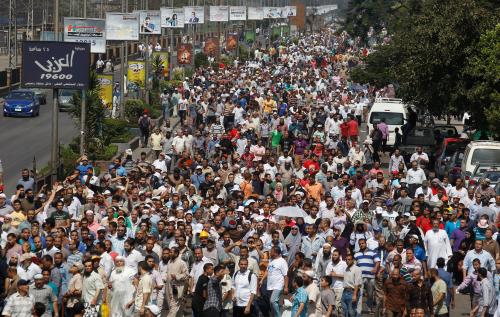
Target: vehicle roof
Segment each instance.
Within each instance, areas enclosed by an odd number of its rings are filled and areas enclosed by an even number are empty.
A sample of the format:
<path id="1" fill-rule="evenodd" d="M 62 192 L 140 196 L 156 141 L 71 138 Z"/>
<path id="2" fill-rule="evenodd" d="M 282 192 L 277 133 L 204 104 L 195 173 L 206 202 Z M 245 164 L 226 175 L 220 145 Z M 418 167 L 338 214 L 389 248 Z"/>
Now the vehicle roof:
<path id="1" fill-rule="evenodd" d="M 387 112 L 405 112 L 406 114 L 408 106 L 402 103 L 402 101 L 396 102 L 391 102 L 393 101 L 388 102 L 384 101 L 378 102 L 376 101 L 372 106 L 370 110 L 370 112 L 378 111 Z"/>
<path id="2" fill-rule="evenodd" d="M 468 145 L 467 147 L 469 148 L 476 147 L 500 147 L 500 142 L 498 141 L 483 140 L 480 140 L 476 141 L 471 141 Z"/>
<path id="3" fill-rule="evenodd" d="M 466 143 L 471 140 L 468 139 L 460 138 L 453 137 L 443 138 L 443 143 L 444 145 L 448 145 L 452 143 Z"/>

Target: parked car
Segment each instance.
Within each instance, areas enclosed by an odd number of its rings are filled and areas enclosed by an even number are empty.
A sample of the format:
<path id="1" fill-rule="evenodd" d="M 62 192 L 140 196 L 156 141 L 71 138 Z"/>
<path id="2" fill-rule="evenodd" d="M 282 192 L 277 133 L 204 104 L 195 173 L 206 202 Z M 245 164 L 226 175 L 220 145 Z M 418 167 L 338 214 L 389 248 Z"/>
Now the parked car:
<path id="1" fill-rule="evenodd" d="M 488 178 L 491 182 L 490 181 L 490 186 L 494 188 L 500 181 L 500 168 L 498 169 L 494 167 L 492 169 L 487 171 L 483 173 L 483 179 Z"/>
<path id="2" fill-rule="evenodd" d="M 34 91 L 25 89 L 18 89 L 10 92 L 1 102 L 3 106 L 3 114 L 5 117 L 12 116 L 25 116 L 34 117 L 39 115 L 40 107 L 40 100 L 36 95 Z"/>
<path id="3" fill-rule="evenodd" d="M 487 176 L 495 177 L 494 174 L 499 173 L 500 173 L 500 163 L 498 164 L 477 164 L 473 172 L 472 173 L 468 172 L 465 173 L 465 182 L 466 186 L 474 186 L 478 184 L 480 180 L 481 179 L 486 178 L 490 178 Z M 500 177 L 500 174 L 499 176 L 496 177 Z"/>
<path id="4" fill-rule="evenodd" d="M 76 92 L 78 92 L 77 90 L 65 89 L 61 89 L 59 90 L 58 99 L 58 103 L 59 111 L 69 111 L 72 107 L 73 109 L 73 97 Z"/>
<path id="5" fill-rule="evenodd" d="M 31 89 L 35 94 L 38 99 L 39 99 L 40 103 L 40 105 L 45 105 L 47 102 L 47 92 L 46 90 L 35 88 L 37 89 Z"/>
<path id="6" fill-rule="evenodd" d="M 455 152 L 461 152 L 463 153 L 467 145 L 470 141 L 468 139 L 454 138 L 444 138 L 437 147 L 435 153 L 435 171 L 438 176 L 442 176 L 446 174 L 448 170 L 447 168 L 449 163 L 452 156 Z"/>
<path id="7" fill-rule="evenodd" d="M 500 195 L 500 183 L 498 183 L 496 184 L 494 189 L 497 195 Z"/>
<path id="8" fill-rule="evenodd" d="M 408 132 L 404 143 L 399 147 L 400 151 L 404 158 L 405 162 L 409 163 L 411 155 L 415 152 L 417 146 L 422 146 L 423 151 L 428 155 L 429 159 L 429 167 L 432 167 L 434 163 L 434 154 L 436 141 L 435 141 L 433 129 L 431 127 L 427 127 L 417 126 Z"/>
<path id="9" fill-rule="evenodd" d="M 401 134 L 402 132 L 401 126 L 402 127 L 407 119 L 408 115 L 408 106 L 404 104 L 401 99 L 391 98 L 377 98 L 372 106 L 368 115 L 368 136 L 374 124 L 380 122 L 382 118 L 384 118 L 389 130 L 389 134 L 387 142 L 387 145 L 390 146 L 394 145 L 395 141 L 395 135 L 394 131 L 398 127 Z"/>
<path id="10" fill-rule="evenodd" d="M 451 125 L 435 125 L 434 128 L 434 132 L 436 136 L 436 137 L 445 138 L 455 138 L 459 136 L 458 132 L 455 126 Z"/>
<path id="11" fill-rule="evenodd" d="M 467 146 L 464 152 L 464 158 L 462 162 L 462 173 L 464 177 L 469 176 L 469 177 L 476 171 L 476 166 L 480 164 L 484 166 L 491 166 L 496 164 L 500 164 L 500 142 L 496 141 L 471 141 Z"/>

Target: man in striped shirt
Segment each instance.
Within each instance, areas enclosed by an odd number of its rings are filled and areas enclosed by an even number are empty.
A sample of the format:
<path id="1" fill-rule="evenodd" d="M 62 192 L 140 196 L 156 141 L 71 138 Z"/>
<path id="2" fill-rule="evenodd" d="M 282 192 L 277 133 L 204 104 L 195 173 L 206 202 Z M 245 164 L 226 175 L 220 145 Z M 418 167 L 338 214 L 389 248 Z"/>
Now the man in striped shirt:
<path id="1" fill-rule="evenodd" d="M 379 269 L 380 265 L 380 259 L 377 253 L 373 250 L 368 249 L 367 246 L 366 239 L 361 238 L 358 242 L 359 247 L 359 251 L 354 254 L 357 266 L 361 269 L 362 273 L 363 283 L 363 288 L 366 292 L 367 296 L 367 305 L 372 313 L 373 312 L 374 306 L 374 298 L 375 276 Z"/>

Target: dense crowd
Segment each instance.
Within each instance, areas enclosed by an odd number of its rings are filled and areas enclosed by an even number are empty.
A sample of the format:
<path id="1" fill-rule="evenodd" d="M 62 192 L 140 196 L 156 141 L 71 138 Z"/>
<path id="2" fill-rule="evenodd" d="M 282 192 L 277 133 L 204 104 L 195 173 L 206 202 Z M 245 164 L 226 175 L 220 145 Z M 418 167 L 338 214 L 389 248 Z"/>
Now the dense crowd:
<path id="1" fill-rule="evenodd" d="M 235 316 L 360 316 L 363 310 L 381 316 L 447 316 L 454 310 L 456 290 L 471 294 L 471 316 L 492 316 L 496 311 L 499 289 L 500 249 L 496 239 L 500 199 L 485 180 L 478 186 L 467 188 L 459 177 L 452 185 L 447 178 L 431 178 L 428 155 L 418 147 L 408 163 L 399 152 L 385 146 L 389 132 L 384 120 L 372 127 L 369 135 L 363 136 L 361 126 L 375 97 L 390 94 L 351 82 L 348 71 L 371 51 L 360 40 L 326 27 L 321 32 L 279 42 L 267 49 L 256 49 L 253 60 L 199 69 L 176 90 L 162 92 L 160 99 L 164 109 L 164 125 L 155 128 L 146 112 L 138 121 L 142 136 L 142 146 L 152 148 L 154 159 L 149 159 L 146 151 L 135 159 L 131 150 L 98 175 L 86 156 L 80 158 L 73 173 L 60 182 L 37 189 L 28 170 L 24 170 L 12 197 L 0 192 L 1 239 L 0 286 L 4 316 L 98 316 L 182 316 L 190 303 L 190 314 L 196 317 Z"/>

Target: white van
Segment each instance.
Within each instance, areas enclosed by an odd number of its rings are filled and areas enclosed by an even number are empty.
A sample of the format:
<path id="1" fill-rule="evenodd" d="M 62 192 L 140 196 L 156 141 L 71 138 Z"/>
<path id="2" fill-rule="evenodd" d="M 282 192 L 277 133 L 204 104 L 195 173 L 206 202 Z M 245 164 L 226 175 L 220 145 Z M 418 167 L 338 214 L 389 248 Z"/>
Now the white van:
<path id="1" fill-rule="evenodd" d="M 487 166 L 488 164 L 495 165 L 500 165 L 500 142 L 494 141 L 485 140 L 483 141 L 473 141 L 468 144 L 465 149 L 461 167 L 462 175 L 465 177 L 472 174 L 475 170 L 477 165 L 479 164 Z"/>
<path id="2" fill-rule="evenodd" d="M 405 123 L 408 117 L 407 105 L 403 104 L 402 99 L 392 98 L 377 98 L 371 108 L 367 118 L 368 126 L 368 134 L 373 127 L 373 124 L 380 122 L 382 118 L 384 118 L 389 130 L 389 136 L 387 141 L 387 145 L 394 145 L 395 141 L 395 134 L 394 132 L 395 128 L 399 128 L 400 133 L 402 134 L 402 127 Z"/>

